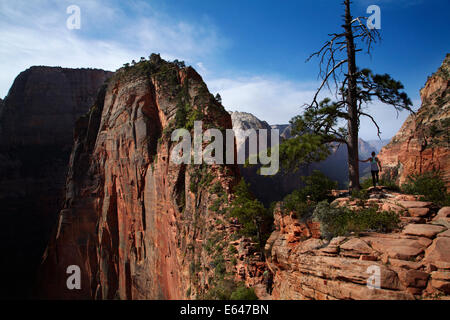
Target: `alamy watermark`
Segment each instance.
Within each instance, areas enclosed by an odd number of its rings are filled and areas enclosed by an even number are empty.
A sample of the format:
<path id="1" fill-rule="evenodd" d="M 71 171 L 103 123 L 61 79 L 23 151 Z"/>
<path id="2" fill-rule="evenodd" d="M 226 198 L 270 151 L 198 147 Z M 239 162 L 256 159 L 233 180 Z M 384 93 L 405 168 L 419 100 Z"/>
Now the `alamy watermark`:
<path id="1" fill-rule="evenodd" d="M 367 25 L 368 29 L 381 29 L 381 10 L 379 6 L 377 5 L 370 5 L 367 9 L 366 13 L 371 14 L 368 18 L 367 21 Z"/>
<path id="2" fill-rule="evenodd" d="M 73 289 L 81 290 L 81 270 L 79 266 L 77 265 L 71 265 L 67 267 L 66 273 L 71 275 L 67 278 L 66 283 L 66 285 L 69 290 L 75 290 Z"/>
<path id="3" fill-rule="evenodd" d="M 381 268 L 376 265 L 372 265 L 367 268 L 366 273 L 370 274 L 370 275 L 367 280 L 367 287 L 372 290 L 375 289 L 380 289 L 381 287 Z"/>
<path id="4" fill-rule="evenodd" d="M 80 29 L 81 29 L 81 10 L 79 6 L 75 5 L 71 5 L 67 7 L 66 12 L 66 13 L 71 15 L 66 19 L 66 25 L 69 30 Z"/>
<path id="5" fill-rule="evenodd" d="M 194 121 L 194 134 L 193 138 L 187 129 L 177 129 L 172 132 L 171 139 L 174 142 L 178 142 L 173 149 L 170 156 L 171 161 L 176 164 L 202 164 L 203 162 L 209 165 L 216 164 L 250 164 L 255 165 L 259 162 L 262 166 L 260 170 L 261 175 L 275 175 L 279 170 L 279 129 L 259 129 L 257 133 L 255 129 L 243 130 L 237 130 L 238 134 L 244 138 L 244 142 L 239 145 L 237 149 L 237 157 L 235 157 L 235 133 L 233 129 L 225 129 L 225 140 L 222 132 L 218 129 L 207 129 L 203 134 L 203 125 L 202 121 Z M 268 131 L 270 131 L 270 149 L 268 146 Z M 204 143 L 209 143 L 204 149 L 203 147 Z M 247 145 L 245 141 L 248 141 L 248 149 Z"/>

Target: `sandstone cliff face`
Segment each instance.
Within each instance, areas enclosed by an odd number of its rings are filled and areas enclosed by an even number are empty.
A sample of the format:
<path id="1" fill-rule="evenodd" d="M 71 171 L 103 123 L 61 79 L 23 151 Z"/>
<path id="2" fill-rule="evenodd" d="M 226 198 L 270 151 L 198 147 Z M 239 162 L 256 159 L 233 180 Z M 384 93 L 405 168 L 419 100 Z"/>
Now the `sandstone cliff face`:
<path id="1" fill-rule="evenodd" d="M 70 152 L 73 142 L 73 130 L 76 119 L 87 111 L 94 101 L 101 86 L 112 73 L 101 70 L 85 69 L 69 69 L 49 67 L 32 67 L 18 76 L 4 101 L 0 101 L 0 202 L 2 225 L 0 240 L 0 249 L 5 262 L 1 264 L 2 274 L 9 274 L 3 281 L 1 296 L 7 298 L 29 297 L 31 288 L 40 259 L 50 236 L 61 203 Z"/>
<path id="2" fill-rule="evenodd" d="M 401 185 L 405 182 L 408 175 L 413 174 L 418 174 L 433 170 L 440 170 L 448 188 L 450 191 L 450 135 L 449 131 L 450 123 L 450 54 L 448 54 L 438 71 L 429 78 L 421 92 L 422 105 L 415 115 L 409 116 L 399 131 L 393 138 L 389 144 L 383 148 L 379 155 L 380 160 L 384 168 L 388 169 L 390 175 L 395 178 Z"/>
<path id="3" fill-rule="evenodd" d="M 301 221 L 292 213 L 285 214 L 280 210 L 275 210 L 275 224 L 277 230 L 273 232 L 265 247 L 268 266 L 274 274 L 274 287 L 271 299 L 318 299 L 323 300 L 346 299 L 402 299 L 442 298 L 450 295 L 450 211 L 450 207 L 442 208 L 438 213 L 432 203 L 417 201 L 417 197 L 382 191 L 379 191 L 367 202 L 385 210 L 396 210 L 401 216 L 401 229 L 394 233 L 386 234 L 367 232 L 358 236 L 336 237 L 328 241 L 321 238 L 319 223 L 308 221 Z M 376 267 L 380 271 L 380 288 L 369 288 L 367 284 Z M 338 198 L 334 201 L 338 205 L 354 206 L 358 203 L 347 198 Z"/>
<path id="4" fill-rule="evenodd" d="M 269 137 L 271 127 L 268 123 L 259 119 L 253 115 L 249 113 L 245 112 L 240 112 L 236 111 L 234 112 L 230 112 L 231 117 L 232 121 L 233 129 L 235 133 L 237 148 L 238 149 L 245 147 L 246 139 L 247 138 L 243 135 L 243 131 L 253 129 L 256 131 L 262 129 L 267 130 Z"/>
<path id="5" fill-rule="evenodd" d="M 168 158 L 176 143 L 170 141 L 171 131 L 180 125 L 189 127 L 189 119 L 201 117 L 206 127 L 231 128 L 231 117 L 208 91 L 200 76 L 192 69 L 163 61 L 158 55 L 152 55 L 150 61 L 140 62 L 136 66 L 118 70 L 89 113 L 78 121 L 75 132 L 75 144 L 71 154 L 64 206 L 59 215 L 58 225 L 44 256 L 40 276 L 41 297 L 51 298 L 100 299 L 183 299 L 201 296 L 212 286 L 216 264 L 206 247 L 207 240 L 215 238 L 218 244 L 227 237 L 221 216 L 220 210 L 230 200 L 230 191 L 238 175 L 237 166 L 176 165 Z M 79 265 L 82 275 L 81 290 L 69 290 L 66 285 L 66 268 L 71 265 Z M 214 212 L 210 207 L 214 201 L 217 205 Z M 225 261 L 225 266 L 229 271 L 229 263 Z"/>

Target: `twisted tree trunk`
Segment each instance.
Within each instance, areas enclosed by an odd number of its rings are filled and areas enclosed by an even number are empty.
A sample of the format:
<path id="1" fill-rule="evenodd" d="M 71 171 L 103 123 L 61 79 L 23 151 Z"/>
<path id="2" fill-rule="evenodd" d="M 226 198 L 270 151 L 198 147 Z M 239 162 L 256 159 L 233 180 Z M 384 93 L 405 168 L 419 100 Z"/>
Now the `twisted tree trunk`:
<path id="1" fill-rule="evenodd" d="M 349 118 L 348 121 L 348 134 L 347 143 L 348 157 L 349 179 L 349 190 L 360 190 L 359 177 L 359 165 L 358 142 L 358 133 L 359 127 L 358 118 L 357 99 L 356 68 L 355 47 L 352 26 L 352 18 L 350 8 L 350 0 L 344 0 L 345 10 L 345 23 L 344 25 L 348 60 L 348 75 L 347 104 L 347 110 Z"/>

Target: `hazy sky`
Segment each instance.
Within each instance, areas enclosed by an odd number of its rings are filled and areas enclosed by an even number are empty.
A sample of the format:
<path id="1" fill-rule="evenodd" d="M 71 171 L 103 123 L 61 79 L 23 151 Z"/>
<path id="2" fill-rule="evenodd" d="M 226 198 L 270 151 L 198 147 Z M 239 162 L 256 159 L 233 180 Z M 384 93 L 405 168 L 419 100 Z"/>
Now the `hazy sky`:
<path id="1" fill-rule="evenodd" d="M 306 58 L 323 44 L 329 33 L 340 31 L 342 9 L 341 1 L 329 0 L 301 1 L 297 0 L 271 1 L 234 0 L 222 1 L 210 0 L 86 1 L 23 1 L 0 0 L 0 97 L 4 97 L 18 73 L 33 65 L 44 65 L 70 67 L 96 67 L 114 71 L 125 63 L 154 52 L 159 53 L 165 58 L 183 60 L 195 67 L 205 80 L 211 92 L 221 94 L 224 106 L 229 110 L 247 111 L 272 124 L 286 123 L 300 111 L 300 106 L 310 101 L 318 82 L 317 76 L 318 68 L 317 61 L 305 63 Z M 381 26 L 382 42 L 376 45 L 372 58 L 360 53 L 358 60 L 361 67 L 368 67 L 379 73 L 388 73 L 403 83 L 416 108 L 420 105 L 419 91 L 428 76 L 437 69 L 450 49 L 450 2 L 446 0 L 356 0 L 353 6 L 353 15 L 368 16 L 366 9 L 371 3 L 381 7 Z M 391 108 L 376 103 L 368 107 L 380 124 L 385 139 L 393 136 L 406 118 L 406 112 L 398 116 Z M 67 9 L 72 4 L 81 8 L 81 30 L 70 30 L 66 27 Z M 377 130 L 367 121 L 362 121 L 360 134 L 363 139 L 375 139 Z"/>

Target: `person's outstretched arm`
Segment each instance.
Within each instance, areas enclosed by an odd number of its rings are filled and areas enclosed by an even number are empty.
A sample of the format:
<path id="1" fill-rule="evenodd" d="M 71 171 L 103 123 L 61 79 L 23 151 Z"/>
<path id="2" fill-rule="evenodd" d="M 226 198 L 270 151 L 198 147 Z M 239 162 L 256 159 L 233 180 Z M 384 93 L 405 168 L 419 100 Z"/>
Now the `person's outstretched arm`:
<path id="1" fill-rule="evenodd" d="M 370 161 L 370 158 L 366 160 L 358 160 L 361 162 L 366 162 Z"/>

